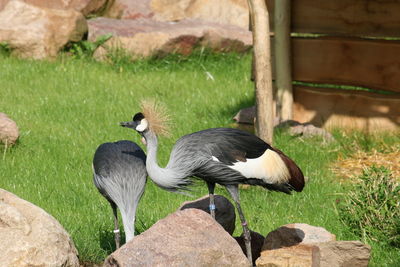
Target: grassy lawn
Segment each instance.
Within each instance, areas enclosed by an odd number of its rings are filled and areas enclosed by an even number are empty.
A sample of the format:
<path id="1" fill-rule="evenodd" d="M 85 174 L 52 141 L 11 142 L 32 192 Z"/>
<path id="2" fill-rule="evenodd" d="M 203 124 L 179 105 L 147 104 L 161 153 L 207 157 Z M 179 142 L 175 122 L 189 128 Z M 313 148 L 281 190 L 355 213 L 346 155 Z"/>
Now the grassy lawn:
<path id="1" fill-rule="evenodd" d="M 122 58 L 115 58 L 113 64 L 103 64 L 84 59 L 60 59 L 55 62 L 24 61 L 0 56 L 0 109 L 19 124 L 21 136 L 18 145 L 6 151 L 0 145 L 0 187 L 5 189 L 41 207 L 58 219 L 71 235 L 79 252 L 81 260 L 87 262 L 100 262 L 114 249 L 112 213 L 108 203 L 97 191 L 92 182 L 91 162 L 95 150 L 100 143 L 128 139 L 141 144 L 137 133 L 118 126 L 118 122 L 128 120 L 139 110 L 139 100 L 151 98 L 165 103 L 173 118 L 172 138 L 160 138 L 159 160 L 161 165 L 166 164 L 172 144 L 182 135 L 206 128 L 226 126 L 233 127 L 232 117 L 241 108 L 249 106 L 254 102 L 253 84 L 249 80 L 250 56 L 202 54 L 198 54 L 186 59 L 172 56 L 162 60 L 128 63 Z M 295 160 L 309 179 L 303 192 L 290 195 L 266 191 L 255 187 L 241 190 L 242 206 L 252 229 L 264 235 L 283 224 L 299 222 L 323 227 L 336 235 L 338 240 L 359 240 L 340 222 L 335 205 L 336 201 L 352 186 L 340 184 L 328 167 L 340 154 L 349 155 L 356 148 L 367 150 L 372 148 L 387 147 L 400 142 L 400 136 L 368 136 L 335 132 L 335 137 L 340 141 L 326 146 L 318 138 L 305 140 L 288 136 L 284 133 L 276 132 L 273 144 Z M 136 231 L 143 232 L 160 219 L 177 209 L 183 201 L 194 199 L 207 194 L 206 186 L 202 184 L 193 188 L 192 196 L 173 194 L 158 188 L 150 180 L 138 209 Z M 373 249 L 371 266 L 400 266 L 400 251 L 377 242 L 369 242 Z M 241 225 L 237 220 L 235 235 L 241 235 Z M 216 193 L 228 196 L 223 188 L 217 186 Z"/>

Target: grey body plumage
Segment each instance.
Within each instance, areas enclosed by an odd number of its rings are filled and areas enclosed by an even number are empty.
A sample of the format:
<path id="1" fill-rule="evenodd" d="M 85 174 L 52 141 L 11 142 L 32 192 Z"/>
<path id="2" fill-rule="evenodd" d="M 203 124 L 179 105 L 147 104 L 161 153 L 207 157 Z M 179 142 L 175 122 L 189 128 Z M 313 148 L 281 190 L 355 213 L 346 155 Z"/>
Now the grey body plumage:
<path id="1" fill-rule="evenodd" d="M 300 181 L 292 179 L 292 185 L 289 181 L 277 184 L 265 182 L 257 177 L 246 177 L 238 171 L 230 168 L 236 162 L 260 157 L 267 149 L 281 152 L 273 148 L 257 137 L 249 133 L 240 130 L 228 128 L 212 128 L 186 135 L 180 138 L 173 147 L 170 156 L 169 162 L 165 168 L 161 168 L 163 173 L 163 188 L 171 191 L 180 190 L 185 190 L 191 183 L 190 177 L 198 177 L 207 182 L 216 183 L 223 185 L 248 184 L 262 186 L 270 190 L 282 191 L 289 194 L 291 190 L 300 191 L 305 183 L 301 181 L 302 175 L 300 169 L 293 165 L 294 172 L 298 168 Z M 157 176 L 156 170 L 160 168 L 156 165 L 157 139 L 156 135 L 150 131 L 143 133 L 147 143 L 148 155 L 148 171 L 151 178 Z M 166 181 L 170 181 L 169 185 Z"/>
<path id="2" fill-rule="evenodd" d="M 109 202 L 113 210 L 116 236 L 116 246 L 119 247 L 119 242 L 117 210 L 117 206 L 121 213 L 124 228 L 127 242 L 134 237 L 134 225 L 137 206 L 144 191 L 147 174 L 145 164 L 146 156 L 142 149 L 135 143 L 127 140 L 123 140 L 118 142 L 101 144 L 97 149 L 94 155 L 93 162 L 93 180 L 95 185 L 99 191 Z"/>
<path id="3" fill-rule="evenodd" d="M 267 189 L 289 193 L 293 190 L 300 192 L 304 186 L 304 177 L 302 171 L 292 160 L 279 150 L 274 148 L 256 136 L 241 130 L 229 128 L 216 128 L 208 129 L 183 136 L 177 141 L 172 149 L 169 161 L 165 168 L 161 168 L 157 162 L 157 155 L 158 143 L 157 134 L 152 126 L 152 116 L 148 119 L 143 113 L 136 113 L 131 122 L 122 122 L 121 126 L 134 129 L 145 138 L 147 150 L 146 167 L 150 178 L 158 185 L 167 190 L 174 191 L 185 190 L 192 182 L 191 177 L 197 177 L 203 179 L 207 184 L 210 196 L 210 213 L 215 219 L 214 190 L 216 183 L 225 186 L 235 202 L 243 228 L 247 257 L 252 263 L 249 229 L 240 205 L 238 184 L 248 184 L 262 186 Z M 157 112 L 148 112 L 153 115 Z"/>

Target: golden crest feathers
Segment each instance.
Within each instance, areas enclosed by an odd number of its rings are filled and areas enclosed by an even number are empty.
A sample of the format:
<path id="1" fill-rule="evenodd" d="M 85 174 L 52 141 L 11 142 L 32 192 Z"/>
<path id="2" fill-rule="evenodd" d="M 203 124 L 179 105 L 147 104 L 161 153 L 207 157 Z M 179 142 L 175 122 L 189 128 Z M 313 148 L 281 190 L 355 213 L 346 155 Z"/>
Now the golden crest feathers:
<path id="1" fill-rule="evenodd" d="M 170 117 L 168 114 L 167 109 L 164 105 L 153 100 L 142 100 L 140 104 L 141 110 L 144 116 L 148 122 L 150 130 L 157 134 L 157 135 L 170 136 L 169 127 L 170 121 Z"/>

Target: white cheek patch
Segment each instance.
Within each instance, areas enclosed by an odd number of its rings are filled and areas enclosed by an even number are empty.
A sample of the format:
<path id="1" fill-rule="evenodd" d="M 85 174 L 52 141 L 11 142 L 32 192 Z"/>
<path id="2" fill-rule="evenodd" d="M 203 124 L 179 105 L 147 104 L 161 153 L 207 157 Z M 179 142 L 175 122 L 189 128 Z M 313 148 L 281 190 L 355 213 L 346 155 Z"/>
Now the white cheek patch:
<path id="1" fill-rule="evenodd" d="M 246 159 L 246 162 L 240 161 L 229 167 L 239 172 L 244 176 L 248 178 L 255 178 L 262 179 L 264 182 L 272 184 L 277 183 L 286 183 L 290 178 L 289 170 L 286 165 L 278 154 L 272 150 L 268 149 L 258 158 L 250 159 Z"/>
<path id="2" fill-rule="evenodd" d="M 148 127 L 148 121 L 146 119 L 142 119 L 140 122 L 140 123 L 136 128 L 137 131 L 141 132 L 145 131 Z"/>

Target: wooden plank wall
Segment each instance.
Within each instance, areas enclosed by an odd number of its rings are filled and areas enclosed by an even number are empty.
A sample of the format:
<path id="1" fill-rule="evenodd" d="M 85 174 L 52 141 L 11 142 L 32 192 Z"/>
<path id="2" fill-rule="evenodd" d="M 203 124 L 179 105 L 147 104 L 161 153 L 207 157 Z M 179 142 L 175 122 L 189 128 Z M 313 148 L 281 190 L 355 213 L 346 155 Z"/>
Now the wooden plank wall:
<path id="1" fill-rule="evenodd" d="M 292 31 L 298 33 L 316 33 L 332 35 L 357 36 L 390 37 L 400 37 L 400 22 L 399 18 L 400 10 L 400 0 L 292 0 L 292 18 Z M 269 11 L 273 13 L 274 5 L 274 0 L 266 0 Z M 273 27 L 273 21 L 269 24 Z M 272 14 L 269 18 L 273 18 Z"/>
<path id="2" fill-rule="evenodd" d="M 294 90 L 294 118 L 302 122 L 311 122 L 317 125 L 326 127 L 359 128 L 367 131 L 388 130 L 399 130 L 400 122 L 400 0 L 293 0 L 291 16 L 292 22 L 292 74 L 293 80 L 309 83 L 322 84 L 349 85 L 391 92 L 391 95 L 352 90 L 345 91 L 336 89 L 296 86 Z M 272 19 L 274 0 L 266 0 Z M 308 38 L 303 36 L 313 36 Z"/>

